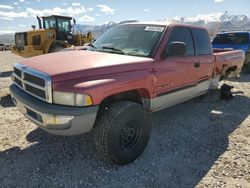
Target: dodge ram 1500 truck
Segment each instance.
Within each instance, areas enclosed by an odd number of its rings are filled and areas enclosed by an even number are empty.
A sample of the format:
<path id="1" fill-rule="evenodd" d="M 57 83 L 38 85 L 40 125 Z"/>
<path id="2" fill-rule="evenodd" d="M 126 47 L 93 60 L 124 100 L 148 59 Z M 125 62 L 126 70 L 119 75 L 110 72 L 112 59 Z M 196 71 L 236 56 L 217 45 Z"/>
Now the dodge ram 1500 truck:
<path id="1" fill-rule="evenodd" d="M 43 55 L 27 59 L 14 65 L 12 78 L 14 83 L 9 87 L 13 101 L 23 114 L 41 128 L 49 133 L 60 135 L 75 135 L 91 131 L 98 152 L 109 162 L 122 165 L 132 162 L 141 154 L 146 146 L 150 136 L 151 128 L 149 113 L 166 108 L 204 94 L 210 89 L 218 87 L 219 80 L 231 72 L 239 73 L 245 60 L 244 52 L 240 50 L 230 51 L 219 50 L 213 53 L 208 33 L 205 28 L 177 24 L 135 22 L 137 23 L 122 24 L 111 28 L 85 50 L 69 51 Z"/>

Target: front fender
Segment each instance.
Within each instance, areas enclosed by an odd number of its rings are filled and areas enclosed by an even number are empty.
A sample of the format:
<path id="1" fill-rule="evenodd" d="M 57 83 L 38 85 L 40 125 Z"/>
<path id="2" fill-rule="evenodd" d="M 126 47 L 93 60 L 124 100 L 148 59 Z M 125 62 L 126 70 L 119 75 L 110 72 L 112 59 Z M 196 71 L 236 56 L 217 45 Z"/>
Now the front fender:
<path id="1" fill-rule="evenodd" d="M 98 105 L 106 98 L 113 95 L 123 92 L 134 90 L 138 90 L 143 98 L 148 98 L 153 97 L 153 75 L 150 70 L 145 70 L 141 71 L 135 71 L 131 72 L 121 73 L 114 75 L 98 76 L 94 78 L 90 79 L 91 78 L 78 79 L 71 81 L 65 81 L 61 82 L 53 83 L 53 90 L 69 92 L 73 92 L 84 93 L 89 94 L 92 98 L 94 105 Z"/>

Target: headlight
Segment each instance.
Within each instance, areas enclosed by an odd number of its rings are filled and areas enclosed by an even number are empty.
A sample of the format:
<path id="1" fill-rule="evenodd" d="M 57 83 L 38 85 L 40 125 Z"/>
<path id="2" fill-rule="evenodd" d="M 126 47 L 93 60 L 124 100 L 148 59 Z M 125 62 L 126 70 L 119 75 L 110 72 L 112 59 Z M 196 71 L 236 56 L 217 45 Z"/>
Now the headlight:
<path id="1" fill-rule="evenodd" d="M 86 94 L 75 93 L 65 92 L 58 91 L 54 91 L 53 94 L 53 101 L 55 104 L 59 104 L 73 106 L 89 106 L 93 104 L 92 100 L 90 96 Z"/>

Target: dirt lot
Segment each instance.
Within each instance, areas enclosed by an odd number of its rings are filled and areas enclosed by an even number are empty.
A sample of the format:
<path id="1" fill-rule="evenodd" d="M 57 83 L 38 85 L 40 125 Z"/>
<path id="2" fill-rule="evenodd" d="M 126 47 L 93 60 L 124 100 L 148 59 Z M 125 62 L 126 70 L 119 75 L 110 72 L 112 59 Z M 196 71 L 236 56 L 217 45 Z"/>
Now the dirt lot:
<path id="1" fill-rule="evenodd" d="M 91 134 L 69 137 L 63 137 L 50 135 L 39 129 L 32 123 L 21 115 L 11 101 L 9 94 L 8 87 L 11 83 L 10 77 L 13 63 L 23 60 L 9 52 L 0 52 L 0 95 L 1 99 L 0 114 L 0 187 L 127 187 L 250 187 L 250 81 L 250 75 L 243 74 L 241 79 L 226 82 L 234 87 L 234 99 L 229 101 L 201 102 L 201 98 L 196 99 L 156 113 L 151 115 L 153 127 L 152 134 L 149 144 L 142 156 L 132 164 L 122 167 L 105 165 L 97 156 L 90 141 Z"/>

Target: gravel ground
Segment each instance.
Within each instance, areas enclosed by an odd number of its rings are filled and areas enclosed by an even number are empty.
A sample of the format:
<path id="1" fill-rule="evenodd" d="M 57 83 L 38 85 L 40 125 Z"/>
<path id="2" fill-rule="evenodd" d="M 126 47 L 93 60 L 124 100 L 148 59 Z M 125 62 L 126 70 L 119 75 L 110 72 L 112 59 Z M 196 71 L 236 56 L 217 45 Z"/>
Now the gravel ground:
<path id="1" fill-rule="evenodd" d="M 155 113 L 151 115 L 153 127 L 151 138 L 145 151 L 138 160 L 131 164 L 124 166 L 111 166 L 104 164 L 94 152 L 90 134 L 71 137 L 52 136 L 39 129 L 32 123 L 21 115 L 10 100 L 8 88 L 11 82 L 10 76 L 13 64 L 23 59 L 8 52 L 0 52 L 0 95 L 1 99 L 0 114 L 0 187 L 250 187 L 250 119 L 249 115 L 250 109 L 250 75 L 243 74 L 239 80 L 226 81 L 234 87 L 234 100 L 226 101 L 202 102 L 200 98 Z"/>

